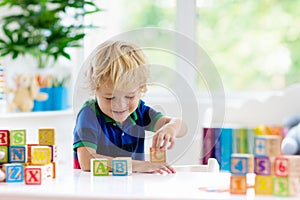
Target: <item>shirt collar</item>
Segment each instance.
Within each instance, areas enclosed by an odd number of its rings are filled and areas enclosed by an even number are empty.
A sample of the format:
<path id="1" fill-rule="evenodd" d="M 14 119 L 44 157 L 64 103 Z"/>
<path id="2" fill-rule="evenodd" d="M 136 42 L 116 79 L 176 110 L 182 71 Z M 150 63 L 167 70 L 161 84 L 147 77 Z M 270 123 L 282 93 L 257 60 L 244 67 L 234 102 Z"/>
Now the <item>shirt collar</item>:
<path id="1" fill-rule="evenodd" d="M 118 124 L 115 120 L 103 113 L 99 107 L 96 99 L 95 98 L 95 103 L 100 115 L 104 118 L 104 122 L 107 123 L 114 123 Z M 128 121 L 128 120 L 134 125 L 136 125 L 136 121 L 138 120 L 138 116 L 136 110 L 130 115 L 129 119 L 125 120 Z M 140 101 L 139 104 L 140 106 Z"/>

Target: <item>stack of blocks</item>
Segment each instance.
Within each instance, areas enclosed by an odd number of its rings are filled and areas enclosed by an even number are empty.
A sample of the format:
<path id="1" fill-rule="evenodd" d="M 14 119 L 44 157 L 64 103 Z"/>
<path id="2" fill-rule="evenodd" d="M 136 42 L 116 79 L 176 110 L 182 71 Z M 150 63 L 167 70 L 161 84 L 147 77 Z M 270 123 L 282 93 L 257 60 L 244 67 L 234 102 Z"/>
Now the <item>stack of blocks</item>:
<path id="1" fill-rule="evenodd" d="M 231 168 L 230 191 L 231 194 L 246 194 L 249 187 L 247 185 L 247 173 L 255 173 L 255 184 L 254 186 L 255 194 L 260 195 L 290 196 L 294 196 L 298 195 L 298 186 L 300 175 L 300 168 L 296 165 L 300 163 L 300 156 L 293 156 L 281 155 L 281 137 L 273 135 L 264 135 L 254 137 L 254 154 L 231 154 Z"/>
<path id="2" fill-rule="evenodd" d="M 55 130 L 52 128 L 40 128 L 38 131 L 38 144 L 26 144 L 26 130 L 0 130 L 0 151 L 3 156 L 0 160 L 0 164 L 5 174 L 5 181 L 9 183 L 18 182 L 24 182 L 29 185 L 37 185 L 42 183 L 42 180 L 52 179 L 56 178 L 56 170 L 57 148 L 55 144 Z"/>
<path id="3" fill-rule="evenodd" d="M 91 172 L 92 176 L 109 176 L 110 167 L 108 166 L 111 166 L 111 170 L 113 176 L 128 176 L 132 174 L 132 161 L 131 157 L 117 157 L 112 159 L 111 165 L 110 165 L 109 160 L 105 158 L 94 158 L 90 160 Z M 166 151 L 164 150 L 155 150 L 151 148 L 150 149 L 150 162 L 153 163 L 165 163 L 166 161 Z"/>

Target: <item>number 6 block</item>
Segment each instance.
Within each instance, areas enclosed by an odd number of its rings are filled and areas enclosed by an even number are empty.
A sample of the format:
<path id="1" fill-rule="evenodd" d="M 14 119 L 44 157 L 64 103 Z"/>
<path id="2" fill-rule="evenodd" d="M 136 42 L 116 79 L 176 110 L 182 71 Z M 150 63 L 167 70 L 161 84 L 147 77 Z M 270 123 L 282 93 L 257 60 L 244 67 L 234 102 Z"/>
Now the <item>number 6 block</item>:
<path id="1" fill-rule="evenodd" d="M 299 165 L 300 161 L 300 156 L 298 155 L 284 155 L 286 156 L 281 156 L 275 157 L 274 162 L 274 174 L 275 176 L 284 177 L 296 177 L 300 178 L 300 169 Z"/>

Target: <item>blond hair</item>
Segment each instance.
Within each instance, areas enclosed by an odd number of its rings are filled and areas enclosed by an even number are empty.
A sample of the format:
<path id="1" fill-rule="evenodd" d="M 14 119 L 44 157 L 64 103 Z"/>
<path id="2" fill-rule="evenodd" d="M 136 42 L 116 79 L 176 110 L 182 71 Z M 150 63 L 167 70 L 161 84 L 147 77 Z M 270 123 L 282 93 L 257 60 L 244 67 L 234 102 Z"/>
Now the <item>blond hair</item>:
<path id="1" fill-rule="evenodd" d="M 131 43 L 123 41 L 106 41 L 98 46 L 90 55 L 86 64 L 88 68 L 88 76 L 90 83 L 90 89 L 94 91 L 101 87 L 112 86 L 116 89 L 120 90 L 135 87 L 140 87 L 142 90 L 142 92 L 146 92 L 147 88 L 146 85 L 149 79 L 149 70 L 146 62 L 146 58 L 144 54 L 141 49 L 137 46 Z"/>

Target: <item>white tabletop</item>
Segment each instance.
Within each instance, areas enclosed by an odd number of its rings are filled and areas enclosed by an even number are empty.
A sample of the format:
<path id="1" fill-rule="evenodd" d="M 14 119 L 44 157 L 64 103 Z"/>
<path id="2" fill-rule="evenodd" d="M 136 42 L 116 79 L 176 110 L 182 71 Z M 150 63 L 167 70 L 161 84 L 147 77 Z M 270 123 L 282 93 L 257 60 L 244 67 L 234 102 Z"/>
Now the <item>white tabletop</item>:
<path id="1" fill-rule="evenodd" d="M 155 174 L 139 174 L 135 173 L 130 176 L 113 176 L 91 177 L 90 172 L 83 172 L 79 170 L 66 169 L 58 173 L 57 179 L 44 181 L 41 185 L 26 185 L 23 183 L 0 183 L 0 199 L 40 200 L 61 199 L 101 199 L 126 199 L 169 200 L 174 199 L 178 200 L 187 199 L 270 199 L 281 199 L 283 198 L 272 196 L 255 196 L 253 189 L 248 189 L 248 193 L 244 196 L 236 195 L 230 195 L 229 190 L 230 173 L 187 172 L 178 172 L 175 174 L 167 174 L 163 175 Z M 225 190 L 220 192 L 207 191 L 202 188 Z M 300 198 L 298 197 L 288 198 L 295 200 Z"/>

